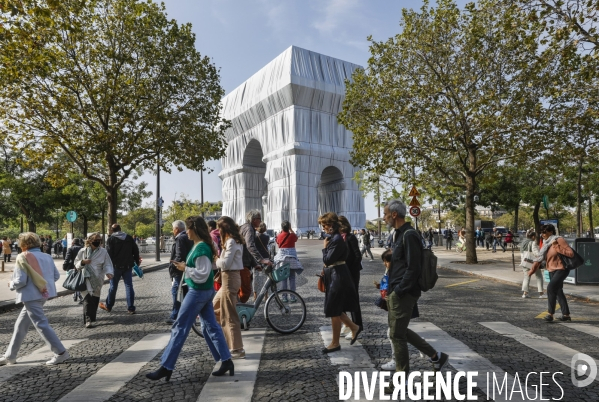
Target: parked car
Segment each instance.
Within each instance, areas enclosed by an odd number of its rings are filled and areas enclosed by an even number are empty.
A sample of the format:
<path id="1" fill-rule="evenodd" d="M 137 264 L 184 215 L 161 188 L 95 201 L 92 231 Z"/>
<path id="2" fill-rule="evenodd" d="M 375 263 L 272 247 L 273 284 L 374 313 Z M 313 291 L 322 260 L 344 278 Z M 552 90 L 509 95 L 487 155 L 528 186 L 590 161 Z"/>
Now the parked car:
<path id="1" fill-rule="evenodd" d="M 156 244 L 156 238 L 154 237 L 149 237 L 145 239 L 146 244 Z"/>

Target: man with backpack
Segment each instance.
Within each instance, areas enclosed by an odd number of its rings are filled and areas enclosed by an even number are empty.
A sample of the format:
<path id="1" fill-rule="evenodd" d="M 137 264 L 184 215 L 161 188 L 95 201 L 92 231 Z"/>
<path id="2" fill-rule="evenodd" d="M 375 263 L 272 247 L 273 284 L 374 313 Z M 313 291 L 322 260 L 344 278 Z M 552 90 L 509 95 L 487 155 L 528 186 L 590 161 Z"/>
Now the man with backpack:
<path id="1" fill-rule="evenodd" d="M 397 199 L 387 202 L 384 208 L 384 218 L 386 223 L 395 228 L 392 262 L 389 272 L 389 293 L 387 297 L 388 313 L 388 319 L 390 330 L 390 337 L 393 344 L 396 366 L 396 371 L 404 371 L 408 375 L 410 370 L 408 342 L 425 355 L 429 357 L 435 371 L 440 371 L 448 360 L 448 355 L 437 351 L 422 338 L 408 327 L 415 306 L 421 295 L 422 274 L 427 267 L 423 267 L 423 253 L 431 253 L 430 250 L 424 250 L 420 236 L 405 219 L 407 206 L 401 201 Z M 387 387 L 384 392 L 389 393 L 393 392 L 393 387 Z M 432 287 L 429 282 L 425 291 Z"/>
<path id="2" fill-rule="evenodd" d="M 370 262 L 374 261 L 372 252 L 371 251 L 371 239 L 372 237 L 369 232 L 364 229 L 361 229 L 361 239 L 363 247 L 361 251 L 363 258 L 365 255 L 370 255 Z"/>
<path id="3" fill-rule="evenodd" d="M 119 282 L 122 277 L 126 288 L 126 296 L 129 314 L 136 314 L 136 309 L 134 303 L 134 292 L 132 280 L 132 273 L 134 264 L 140 265 L 139 248 L 131 236 L 121 231 L 121 227 L 117 224 L 113 224 L 111 228 L 111 235 L 108 239 L 106 249 L 111 259 L 114 269 L 114 275 L 110 280 L 110 289 L 105 303 L 99 303 L 99 307 L 110 313 L 114 305 Z"/>

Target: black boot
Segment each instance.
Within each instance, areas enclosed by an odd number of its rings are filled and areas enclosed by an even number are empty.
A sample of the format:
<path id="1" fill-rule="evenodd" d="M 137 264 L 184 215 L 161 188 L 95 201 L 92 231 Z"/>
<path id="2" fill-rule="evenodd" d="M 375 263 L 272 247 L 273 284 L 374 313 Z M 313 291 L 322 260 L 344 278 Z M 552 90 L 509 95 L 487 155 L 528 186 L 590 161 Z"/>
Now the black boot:
<path id="1" fill-rule="evenodd" d="M 172 374 L 172 370 L 168 370 L 165 368 L 161 366 L 157 371 L 150 373 L 146 374 L 146 377 L 154 381 L 158 380 L 164 377 L 166 377 L 166 381 L 169 381 Z"/>
<path id="2" fill-rule="evenodd" d="M 227 360 L 222 362 L 220 367 L 217 371 L 213 372 L 212 371 L 212 375 L 217 376 L 221 376 L 225 374 L 226 374 L 228 370 L 230 376 L 234 376 L 234 365 L 231 358 Z"/>

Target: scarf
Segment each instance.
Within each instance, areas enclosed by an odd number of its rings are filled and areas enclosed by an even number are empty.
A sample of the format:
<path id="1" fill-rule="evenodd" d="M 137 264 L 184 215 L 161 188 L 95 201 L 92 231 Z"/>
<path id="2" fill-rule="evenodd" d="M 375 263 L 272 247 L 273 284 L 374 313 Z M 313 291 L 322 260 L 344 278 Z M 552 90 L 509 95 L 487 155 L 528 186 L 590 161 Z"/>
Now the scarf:
<path id="1" fill-rule="evenodd" d="M 548 238 L 543 240 L 543 245 L 540 251 L 539 256 L 534 259 L 535 262 L 542 262 L 546 260 L 546 258 L 548 251 L 551 246 L 559 237 L 560 236 L 554 235 L 553 235 Z"/>
<path id="2" fill-rule="evenodd" d="M 101 278 L 97 276 L 96 272 L 92 269 L 91 264 L 86 264 L 88 265 L 84 265 L 84 277 L 89 280 L 89 282 L 93 290 L 93 293 L 96 294 L 100 292 L 103 285 L 103 274 Z M 95 254 L 97 256 L 96 250 L 92 250 L 89 246 L 85 251 L 86 256 L 87 255 L 86 259 L 92 260 Z"/>
<path id="3" fill-rule="evenodd" d="M 37 259 L 34 254 L 24 250 L 21 254 L 19 254 L 16 260 L 16 266 L 25 272 L 28 277 L 31 278 L 34 284 L 42 294 L 47 290 L 47 281 L 44 279 L 41 268 Z"/>

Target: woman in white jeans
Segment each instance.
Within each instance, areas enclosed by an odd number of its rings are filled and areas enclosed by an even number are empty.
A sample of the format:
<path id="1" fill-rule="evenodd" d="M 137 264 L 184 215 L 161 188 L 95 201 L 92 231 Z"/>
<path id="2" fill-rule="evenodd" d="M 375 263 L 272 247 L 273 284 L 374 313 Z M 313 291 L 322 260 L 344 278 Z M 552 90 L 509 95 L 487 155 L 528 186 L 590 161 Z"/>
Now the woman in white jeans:
<path id="1" fill-rule="evenodd" d="M 523 294 L 521 298 L 529 298 L 529 291 L 530 277 L 528 274 L 533 264 L 534 259 L 539 256 L 539 248 L 536 242 L 536 234 L 533 230 L 527 233 L 527 238 L 520 244 L 521 256 L 521 262 L 520 266 L 522 267 L 524 275 L 522 287 Z M 535 272 L 538 291 L 539 293 L 539 298 L 548 298 L 544 293 L 543 284 L 543 274 L 541 268 Z"/>
<path id="2" fill-rule="evenodd" d="M 15 364 L 18 352 L 30 326 L 32 324 L 45 342 L 49 345 L 55 356 L 45 363 L 48 365 L 55 365 L 63 362 L 70 357 L 68 352 L 55 333 L 43 311 L 43 306 L 48 298 L 57 296 L 55 282 L 61 277 L 51 256 L 41 252 L 40 247 L 41 243 L 39 238 L 35 233 L 27 232 L 19 235 L 20 245 L 23 251 L 17 258 L 10 285 L 11 290 L 16 290 L 16 303 L 23 302 L 24 306 L 16 321 L 12 338 L 4 356 L 0 358 L 0 365 Z"/>

